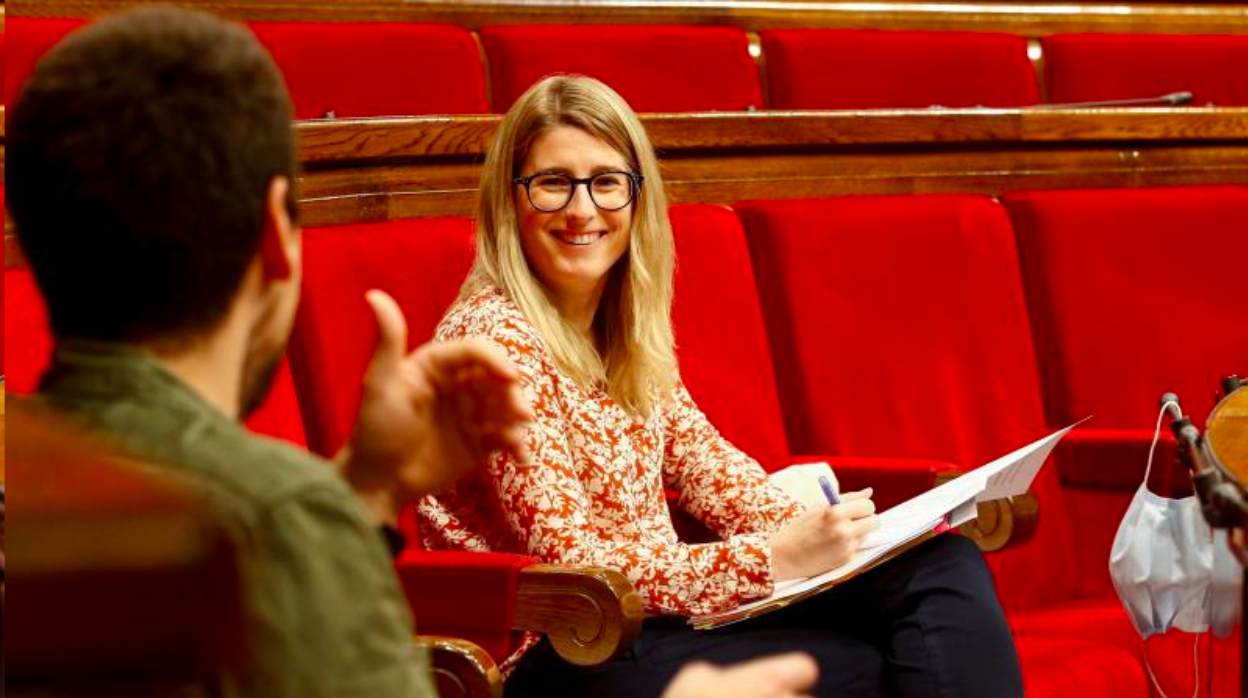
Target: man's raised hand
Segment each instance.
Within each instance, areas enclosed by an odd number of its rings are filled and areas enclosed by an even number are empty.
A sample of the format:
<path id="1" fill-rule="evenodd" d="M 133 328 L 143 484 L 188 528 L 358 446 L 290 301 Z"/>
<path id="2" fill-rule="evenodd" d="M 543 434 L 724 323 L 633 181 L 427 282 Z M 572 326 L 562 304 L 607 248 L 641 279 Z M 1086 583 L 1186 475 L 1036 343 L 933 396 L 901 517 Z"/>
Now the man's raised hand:
<path id="1" fill-rule="evenodd" d="M 397 303 L 383 291 L 374 290 L 365 295 L 377 318 L 381 338 L 364 377 L 359 413 L 351 439 L 339 458 L 344 475 L 379 520 L 389 520 L 400 505 L 450 485 L 466 472 L 483 463 L 490 452 L 505 451 L 524 459 L 523 444 L 526 425 L 532 414 L 520 388 L 519 375 L 500 350 L 479 339 L 427 344 L 407 353 L 407 323 Z"/>

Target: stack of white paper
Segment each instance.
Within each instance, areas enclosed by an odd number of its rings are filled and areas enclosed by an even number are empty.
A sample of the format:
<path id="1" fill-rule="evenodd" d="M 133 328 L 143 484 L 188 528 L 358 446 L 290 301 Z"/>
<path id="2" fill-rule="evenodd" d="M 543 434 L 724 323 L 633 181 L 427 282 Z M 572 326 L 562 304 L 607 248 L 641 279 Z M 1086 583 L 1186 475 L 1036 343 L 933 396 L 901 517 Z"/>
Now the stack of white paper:
<path id="1" fill-rule="evenodd" d="M 976 518 L 978 502 L 1021 495 L 1028 489 L 1058 441 L 1079 423 L 1058 431 L 879 514 L 880 528 L 868 535 L 854 556 L 845 564 L 814 577 L 777 584 L 771 596 L 719 613 L 692 617 L 689 623 L 699 629 L 717 627 L 773 610 L 849 578 L 891 552 L 931 532 L 943 524 L 954 527 Z"/>

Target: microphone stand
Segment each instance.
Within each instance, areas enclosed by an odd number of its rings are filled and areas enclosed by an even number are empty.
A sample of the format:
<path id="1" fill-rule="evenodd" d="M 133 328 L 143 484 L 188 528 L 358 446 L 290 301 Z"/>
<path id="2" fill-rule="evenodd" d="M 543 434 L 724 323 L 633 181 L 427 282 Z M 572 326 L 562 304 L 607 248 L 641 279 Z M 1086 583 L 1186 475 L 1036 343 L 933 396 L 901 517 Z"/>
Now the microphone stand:
<path id="1" fill-rule="evenodd" d="M 1248 531 L 1248 499 L 1243 491 L 1234 483 L 1212 462 L 1206 442 L 1189 417 L 1182 414 L 1177 397 L 1172 392 L 1162 396 L 1162 403 L 1173 401 L 1180 416 L 1170 425 L 1176 438 L 1176 454 L 1179 460 L 1189 471 L 1204 517 L 1212 528 L 1223 528 L 1232 531 Z M 1244 613 L 1248 613 L 1248 548 L 1248 540 L 1235 541 L 1232 537 L 1229 544 L 1237 559 L 1245 566 L 1241 591 L 1241 629 L 1244 622 Z M 1248 653 L 1248 644 L 1241 640 L 1241 694 L 1248 697 Z M 1221 386 L 1224 398 L 1248 384 L 1234 375 L 1223 379 Z"/>

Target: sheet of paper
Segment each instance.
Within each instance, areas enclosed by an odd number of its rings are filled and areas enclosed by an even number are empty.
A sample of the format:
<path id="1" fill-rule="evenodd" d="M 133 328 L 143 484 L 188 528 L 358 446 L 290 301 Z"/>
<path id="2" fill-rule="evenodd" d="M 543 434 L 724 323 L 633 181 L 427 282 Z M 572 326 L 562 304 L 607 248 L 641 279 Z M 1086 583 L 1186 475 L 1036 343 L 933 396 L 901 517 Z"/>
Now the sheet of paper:
<path id="1" fill-rule="evenodd" d="M 1017 496 L 1027 491 L 1042 466 L 1058 442 L 1075 427 L 1089 418 L 1085 418 L 983 466 L 972 472 L 986 476 L 988 483 L 976 500 L 981 501 Z"/>
<path id="2" fill-rule="evenodd" d="M 901 546 L 931 531 L 942 523 L 957 526 L 974 519 L 977 514 L 976 502 L 1020 495 L 1028 489 L 1054 446 L 1081 421 L 1051 434 L 881 513 L 879 529 L 871 533 L 851 559 L 841 566 L 817 576 L 777 584 L 772 595 L 721 613 L 692 618 L 689 623 L 702 628 L 746 618 L 753 611 L 836 582 L 867 566 Z"/>
<path id="3" fill-rule="evenodd" d="M 868 535 L 860 547 L 867 549 L 879 546 L 893 546 L 912 539 L 917 535 L 929 531 L 942 521 L 948 513 L 958 506 L 975 498 L 983 489 L 983 479 L 964 476 L 949 481 L 918 496 L 883 512 L 879 516 L 880 528 Z"/>

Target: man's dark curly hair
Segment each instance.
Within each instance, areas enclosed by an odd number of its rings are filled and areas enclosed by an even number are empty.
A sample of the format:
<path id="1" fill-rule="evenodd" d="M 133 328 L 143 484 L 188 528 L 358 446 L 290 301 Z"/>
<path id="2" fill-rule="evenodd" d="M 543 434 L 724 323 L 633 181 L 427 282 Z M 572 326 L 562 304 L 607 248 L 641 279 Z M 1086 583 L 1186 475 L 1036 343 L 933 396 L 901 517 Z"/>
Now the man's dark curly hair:
<path id="1" fill-rule="evenodd" d="M 248 29 L 201 12 L 168 8 L 145 8 L 107 17 L 70 34 L 41 60 L 8 115 L 8 204 L 20 242 L 48 304 L 52 326 L 57 337 L 115 341 L 184 340 L 214 328 L 226 314 L 260 245 L 269 185 L 276 176 L 290 177 L 293 191 L 286 205 L 295 214 L 293 187 L 297 168 L 290 101 L 280 74 L 269 56 Z"/>

